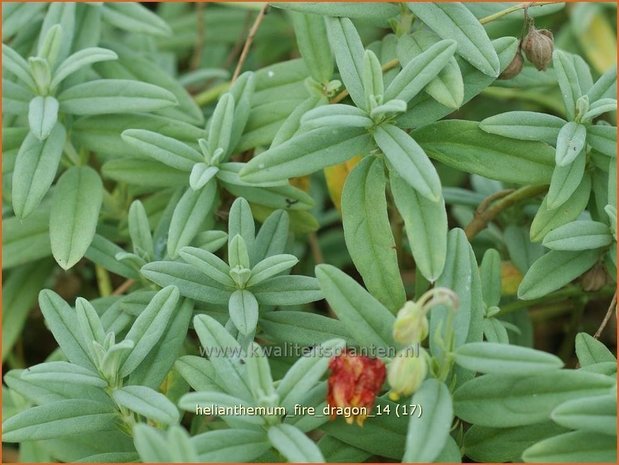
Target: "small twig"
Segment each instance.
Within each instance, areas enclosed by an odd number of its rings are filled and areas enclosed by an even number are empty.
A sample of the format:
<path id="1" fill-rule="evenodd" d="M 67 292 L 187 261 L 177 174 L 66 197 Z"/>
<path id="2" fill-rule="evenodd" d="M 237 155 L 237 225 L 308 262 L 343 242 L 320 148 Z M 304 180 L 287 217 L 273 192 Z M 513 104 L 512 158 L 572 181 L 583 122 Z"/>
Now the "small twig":
<path id="1" fill-rule="evenodd" d="M 123 294 L 126 291 L 135 283 L 135 279 L 128 279 L 124 282 L 117 288 L 110 294 L 114 296 L 115 296 Z"/>
<path id="2" fill-rule="evenodd" d="M 527 9 L 531 7 L 541 6 L 556 3 L 558 3 L 550 1 L 548 2 L 524 2 L 519 4 L 482 18 L 478 21 L 482 24 L 486 24 L 492 21 L 502 18 L 502 17 L 521 9 Z"/>
<path id="3" fill-rule="evenodd" d="M 235 43 L 232 49 L 229 53 L 225 60 L 223 68 L 228 69 L 232 64 L 235 58 L 240 52 L 244 42 L 243 37 L 247 34 L 250 27 L 251 23 L 252 12 L 248 11 L 245 17 L 243 29 L 243 34 L 240 34 Z"/>
<path id="4" fill-rule="evenodd" d="M 610 305 L 604 318 L 600 326 L 594 335 L 594 339 L 598 339 L 606 326 L 607 325 L 614 310 L 616 311 L 617 292 L 616 294 L 616 291 L 613 295 Z"/>
<path id="5" fill-rule="evenodd" d="M 475 212 L 476 215 L 482 215 L 494 201 L 498 200 L 514 192 L 514 189 L 507 189 L 498 191 L 490 195 L 483 199 L 478 206 Z"/>
<path id="6" fill-rule="evenodd" d="M 96 264 L 95 269 L 97 283 L 100 295 L 103 297 L 111 295 L 112 289 L 111 280 L 108 271 L 104 268 Z"/>
<path id="7" fill-rule="evenodd" d="M 311 251 L 316 265 L 324 263 L 324 259 L 318 240 L 316 233 L 314 231 L 308 235 L 308 239 Z"/>
<path id="8" fill-rule="evenodd" d="M 265 16 L 268 7 L 268 3 L 265 3 L 260 10 L 249 33 L 244 45 L 238 62 L 232 78 L 232 83 L 236 80 L 240 74 L 241 70 L 246 59 L 256 34 Z"/>
<path id="9" fill-rule="evenodd" d="M 205 32 L 204 9 L 206 8 L 207 4 L 203 2 L 197 2 L 195 14 L 196 14 L 196 40 L 193 53 L 190 64 L 190 70 L 196 70 L 199 66 L 201 61 L 203 48 L 205 37 Z"/>
<path id="10" fill-rule="evenodd" d="M 546 191 L 549 187 L 545 185 L 537 185 L 533 186 L 525 186 L 506 195 L 504 190 L 496 194 L 502 194 L 500 200 L 489 207 L 484 209 L 481 213 L 476 212 L 475 216 L 471 222 L 466 226 L 465 231 L 467 238 L 470 240 L 485 228 L 489 222 L 493 220 L 499 213 L 522 200 L 530 198 Z M 489 203 L 495 199 L 490 199 Z M 482 204 L 487 200 L 485 199 Z"/>
<path id="11" fill-rule="evenodd" d="M 384 73 L 398 66 L 400 63 L 398 59 L 393 59 L 389 61 L 382 65 L 382 69 L 383 73 Z M 342 91 L 331 100 L 330 103 L 338 103 L 347 97 L 350 93 L 346 89 Z"/>

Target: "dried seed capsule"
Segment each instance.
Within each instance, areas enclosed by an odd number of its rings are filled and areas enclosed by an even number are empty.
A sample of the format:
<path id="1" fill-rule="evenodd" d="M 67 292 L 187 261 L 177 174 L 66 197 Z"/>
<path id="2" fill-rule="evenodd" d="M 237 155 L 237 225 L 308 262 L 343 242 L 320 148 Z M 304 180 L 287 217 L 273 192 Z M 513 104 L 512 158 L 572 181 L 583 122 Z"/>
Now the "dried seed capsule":
<path id="1" fill-rule="evenodd" d="M 554 44 L 553 33 L 545 29 L 538 30 L 532 25 L 522 42 L 522 48 L 528 60 L 539 70 L 545 70 L 552 60 Z"/>
<path id="2" fill-rule="evenodd" d="M 504 80 L 508 80 L 513 78 L 519 74 L 522 70 L 524 61 L 519 49 L 511 62 L 499 76 L 498 79 Z"/>

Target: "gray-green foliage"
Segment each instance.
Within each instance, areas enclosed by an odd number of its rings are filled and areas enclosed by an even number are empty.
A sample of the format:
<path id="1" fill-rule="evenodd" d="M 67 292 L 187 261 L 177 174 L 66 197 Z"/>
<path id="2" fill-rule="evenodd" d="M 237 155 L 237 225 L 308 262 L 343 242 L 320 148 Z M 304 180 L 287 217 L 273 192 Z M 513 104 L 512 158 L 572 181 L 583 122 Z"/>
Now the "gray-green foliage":
<path id="1" fill-rule="evenodd" d="M 523 7 L 502 3 L 271 3 L 239 72 L 233 74 L 251 20 L 262 5 L 163 3 L 151 8 L 138 3 L 15 3 L 3 4 L 3 365 L 3 442 L 19 444 L 21 462 L 348 462 L 386 460 L 407 462 L 616 461 L 616 358 L 604 343 L 586 333 L 603 317 L 593 310 L 610 301 L 616 281 L 616 67 L 604 62 L 583 37 L 593 16 L 604 22 L 617 13 L 611 4 L 531 5 L 526 14 L 559 29 L 550 68 L 542 73 L 529 63 L 513 80 L 500 77 L 519 51 Z M 329 362 L 345 348 L 368 350 L 391 368 L 406 345 L 394 331 L 410 303 L 430 308 L 418 362 L 427 368 L 414 389 L 394 400 L 395 386 L 384 385 L 363 428 L 323 414 L 329 388 Z M 573 312 L 560 354 L 533 348 L 535 323 Z M 30 353 L 30 311 L 36 302 L 56 345 Z M 315 409 L 315 414 L 294 412 L 296 405 Z M 203 411 L 238 407 L 246 413 Z"/>

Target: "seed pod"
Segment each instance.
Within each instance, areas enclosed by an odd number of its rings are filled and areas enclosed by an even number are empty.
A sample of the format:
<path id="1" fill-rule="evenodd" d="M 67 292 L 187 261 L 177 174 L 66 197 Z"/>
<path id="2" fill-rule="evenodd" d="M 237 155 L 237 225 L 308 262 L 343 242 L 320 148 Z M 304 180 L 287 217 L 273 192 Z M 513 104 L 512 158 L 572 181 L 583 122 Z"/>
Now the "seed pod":
<path id="1" fill-rule="evenodd" d="M 528 60 L 539 70 L 545 70 L 552 60 L 554 44 L 553 33 L 545 29 L 538 30 L 534 26 L 530 26 L 529 30 L 522 42 L 522 48 Z"/>
<path id="2" fill-rule="evenodd" d="M 499 76 L 498 79 L 503 80 L 508 80 L 513 78 L 519 74 L 522 70 L 524 61 L 520 50 L 519 49 L 511 62 Z"/>

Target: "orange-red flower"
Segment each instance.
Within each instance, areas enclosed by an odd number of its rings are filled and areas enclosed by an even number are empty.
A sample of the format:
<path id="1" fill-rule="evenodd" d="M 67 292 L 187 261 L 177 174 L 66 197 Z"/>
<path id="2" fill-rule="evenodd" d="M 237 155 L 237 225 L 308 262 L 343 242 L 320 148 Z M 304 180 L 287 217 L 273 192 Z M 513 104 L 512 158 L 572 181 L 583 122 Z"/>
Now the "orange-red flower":
<path id="1" fill-rule="evenodd" d="M 371 412 L 376 396 L 385 380 L 386 372 L 385 365 L 381 360 L 364 356 L 358 356 L 345 352 L 331 359 L 329 366 L 331 374 L 328 380 L 328 391 L 327 398 L 331 420 L 340 415 L 344 416 L 347 423 L 352 424 L 354 420 L 360 427 Z"/>

